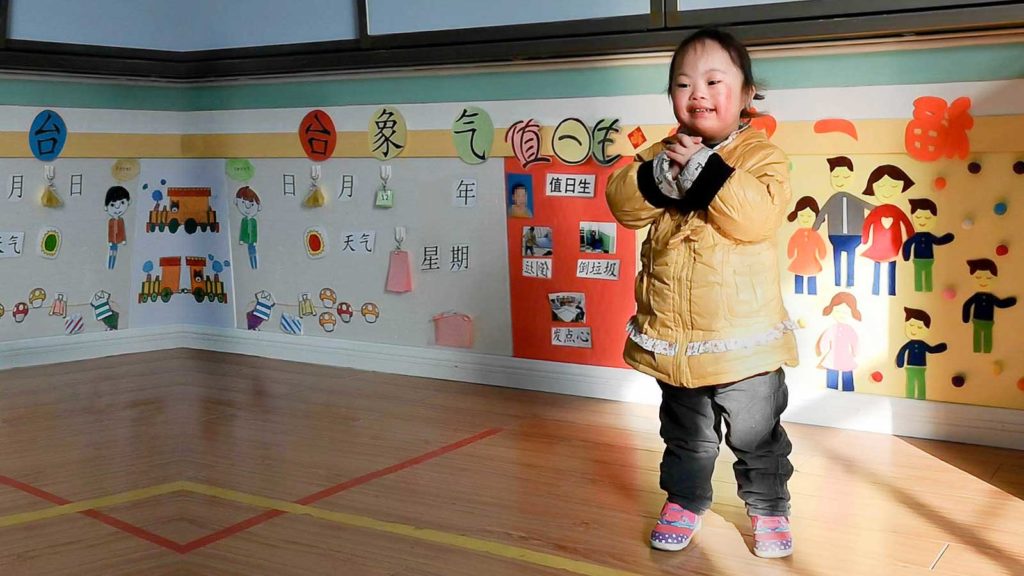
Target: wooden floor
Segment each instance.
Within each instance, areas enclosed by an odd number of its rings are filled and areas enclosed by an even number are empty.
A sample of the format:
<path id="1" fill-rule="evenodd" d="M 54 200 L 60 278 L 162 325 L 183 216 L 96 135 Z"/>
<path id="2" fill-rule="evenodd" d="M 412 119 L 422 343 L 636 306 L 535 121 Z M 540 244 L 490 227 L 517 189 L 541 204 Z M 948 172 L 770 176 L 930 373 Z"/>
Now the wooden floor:
<path id="1" fill-rule="evenodd" d="M 752 556 L 749 524 L 736 494 L 727 449 L 715 474 L 715 503 L 692 547 L 681 553 L 652 552 L 645 539 L 663 500 L 657 484 L 661 448 L 656 407 L 627 404 L 194 351 L 178 350 L 0 372 L 0 573 L 4 575 L 336 575 L 469 576 L 681 574 L 1024 575 L 1024 453 L 788 424 L 794 442 L 793 519 L 797 554 L 786 560 L 762 560 Z"/>

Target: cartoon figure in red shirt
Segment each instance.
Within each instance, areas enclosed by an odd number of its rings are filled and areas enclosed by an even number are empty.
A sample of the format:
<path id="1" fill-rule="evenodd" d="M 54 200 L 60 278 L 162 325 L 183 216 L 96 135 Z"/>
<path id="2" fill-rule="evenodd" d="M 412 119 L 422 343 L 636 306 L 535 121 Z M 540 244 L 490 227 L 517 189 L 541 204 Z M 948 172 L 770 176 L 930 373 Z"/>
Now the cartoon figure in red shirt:
<path id="1" fill-rule="evenodd" d="M 862 243 L 867 247 L 861 255 L 874 261 L 874 279 L 872 291 L 874 295 L 880 294 L 880 273 L 882 263 L 888 264 L 888 295 L 894 296 L 896 292 L 896 260 L 900 255 L 905 239 L 914 234 L 913 225 L 904 211 L 891 202 L 914 185 L 914 181 L 901 169 L 894 165 L 887 164 L 877 167 L 870 175 L 866 186 L 862 194 L 877 197 L 881 203 L 869 213 L 864 222 L 862 234 Z"/>
<path id="2" fill-rule="evenodd" d="M 108 242 L 109 248 L 107 266 L 109 270 L 114 269 L 119 245 L 127 244 L 125 225 L 122 217 L 126 212 L 130 202 L 130 195 L 126 188 L 119 186 L 114 186 L 109 188 L 105 195 L 104 208 L 109 217 L 108 224 Z"/>
<path id="3" fill-rule="evenodd" d="M 817 295 L 817 274 L 822 271 L 821 261 L 826 255 L 826 249 L 824 241 L 817 231 L 812 228 L 820 210 L 816 200 L 809 196 L 803 196 L 797 201 L 793 210 L 788 214 L 787 218 L 789 222 L 797 221 L 800 228 L 793 233 L 789 240 L 787 250 L 787 257 L 792 261 L 787 269 L 795 274 L 795 294 L 802 294 L 804 290 L 804 277 L 807 276 L 807 295 Z"/>

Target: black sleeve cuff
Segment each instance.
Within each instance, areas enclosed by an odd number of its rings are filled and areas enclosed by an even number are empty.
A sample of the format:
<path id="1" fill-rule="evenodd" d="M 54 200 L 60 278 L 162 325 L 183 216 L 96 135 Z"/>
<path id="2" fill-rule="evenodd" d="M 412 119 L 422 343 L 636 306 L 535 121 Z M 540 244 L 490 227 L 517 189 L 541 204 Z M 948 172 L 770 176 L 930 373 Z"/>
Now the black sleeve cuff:
<path id="1" fill-rule="evenodd" d="M 708 158 L 703 168 L 686 194 L 686 199 L 693 210 L 706 210 L 722 187 L 735 170 L 730 166 L 717 154 L 712 154 Z"/>
<path id="2" fill-rule="evenodd" d="M 653 165 L 654 161 L 650 160 L 642 163 L 637 172 L 637 184 L 640 191 L 643 196 L 648 203 L 657 208 L 668 208 L 675 201 L 663 194 L 653 176 Z"/>

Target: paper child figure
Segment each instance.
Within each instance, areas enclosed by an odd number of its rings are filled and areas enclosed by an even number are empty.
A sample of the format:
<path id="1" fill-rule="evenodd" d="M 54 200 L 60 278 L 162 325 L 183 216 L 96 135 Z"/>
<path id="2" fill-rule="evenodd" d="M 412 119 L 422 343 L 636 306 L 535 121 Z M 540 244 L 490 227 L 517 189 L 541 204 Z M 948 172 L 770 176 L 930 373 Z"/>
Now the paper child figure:
<path id="1" fill-rule="evenodd" d="M 104 208 L 109 217 L 108 224 L 108 242 L 109 248 L 107 266 L 108 270 L 114 270 L 119 245 L 127 244 L 125 226 L 123 217 L 130 203 L 130 195 L 127 189 L 121 186 L 113 186 L 107 190 L 104 202 Z"/>
<path id="2" fill-rule="evenodd" d="M 845 287 L 854 287 L 855 253 L 860 244 L 865 215 L 873 209 L 874 205 L 850 193 L 854 166 L 852 160 L 844 155 L 826 159 L 830 172 L 830 184 L 835 193 L 826 201 L 814 221 L 813 230 L 818 231 L 827 218 L 828 223 L 827 234 L 833 249 L 835 280 L 835 287 L 842 286 L 842 255 L 845 254 L 847 269 L 845 281 Z"/>
<path id="3" fill-rule="evenodd" d="M 787 255 L 791 262 L 787 270 L 795 274 L 795 294 L 802 294 L 804 290 L 804 278 L 807 277 L 807 295 L 817 295 L 817 274 L 822 271 L 821 261 L 826 255 L 826 247 L 820 235 L 812 227 L 819 212 L 819 207 L 815 199 L 809 196 L 803 196 L 796 203 L 794 208 L 787 217 L 789 222 L 797 221 L 800 228 L 794 232 L 789 241 L 787 251 Z"/>
<path id="4" fill-rule="evenodd" d="M 888 296 L 896 295 L 896 260 L 900 254 L 905 238 L 911 236 L 914 232 L 911 222 L 903 210 L 891 202 L 914 185 L 914 181 L 899 167 L 887 164 L 880 166 L 873 171 L 862 194 L 877 197 L 882 203 L 873 209 L 864 221 L 862 241 L 867 247 L 861 255 L 874 261 L 874 281 L 872 291 L 874 295 L 880 294 L 880 272 L 882 263 L 888 264 Z"/>
<path id="5" fill-rule="evenodd" d="M 850 324 L 851 319 L 861 321 L 861 314 L 858 309 L 856 297 L 848 292 L 838 292 L 832 298 L 828 306 L 823 309 L 822 314 L 833 319 L 835 323 L 820 335 L 815 346 L 816 354 L 822 357 L 818 367 L 826 368 L 826 384 L 829 389 L 838 390 L 840 374 L 842 378 L 842 392 L 854 392 L 853 370 L 857 367 L 856 357 L 859 350 L 859 340 L 856 331 Z"/>
<path id="6" fill-rule="evenodd" d="M 112 309 L 109 301 L 110 297 L 109 293 L 101 290 L 95 293 L 90 303 L 94 310 L 95 318 L 104 324 L 107 331 L 118 330 L 119 313 Z"/>
<path id="7" fill-rule="evenodd" d="M 925 311 L 904 306 L 905 318 L 905 335 L 911 339 L 898 350 L 896 357 L 896 364 L 898 368 L 905 368 L 906 374 L 906 398 L 926 399 L 926 375 L 927 355 L 945 352 L 948 348 L 946 342 L 930 346 L 925 340 L 930 332 L 931 316 Z"/>
<path id="8" fill-rule="evenodd" d="M 261 290 L 255 294 L 256 303 L 253 309 L 246 313 L 247 325 L 247 330 L 259 330 L 262 324 L 270 319 L 274 307 L 276 303 L 271 293 L 265 290 Z"/>
<path id="9" fill-rule="evenodd" d="M 911 215 L 916 231 L 903 245 L 902 252 L 904 261 L 912 260 L 914 268 L 915 292 L 931 292 L 933 288 L 932 279 L 932 270 L 934 263 L 934 251 L 932 247 L 950 244 L 955 238 L 954 234 L 948 233 L 941 236 L 935 236 L 931 231 L 934 227 L 937 214 L 937 206 L 931 199 L 910 199 Z"/>
<path id="10" fill-rule="evenodd" d="M 967 261 L 970 273 L 975 280 L 979 290 L 964 302 L 962 312 L 962 322 L 973 324 L 973 352 L 978 353 L 991 353 L 993 344 L 994 310 L 998 308 L 1008 308 L 1014 306 L 1017 302 L 1016 297 L 1000 298 L 989 292 L 998 274 L 998 268 L 992 260 L 984 258 Z"/>
<path id="11" fill-rule="evenodd" d="M 253 270 L 258 269 L 258 258 L 257 251 L 258 229 L 255 217 L 261 208 L 260 199 L 257 193 L 248 186 L 244 186 L 237 191 L 235 202 L 238 209 L 243 217 L 240 225 L 239 244 L 247 244 L 250 265 Z"/>

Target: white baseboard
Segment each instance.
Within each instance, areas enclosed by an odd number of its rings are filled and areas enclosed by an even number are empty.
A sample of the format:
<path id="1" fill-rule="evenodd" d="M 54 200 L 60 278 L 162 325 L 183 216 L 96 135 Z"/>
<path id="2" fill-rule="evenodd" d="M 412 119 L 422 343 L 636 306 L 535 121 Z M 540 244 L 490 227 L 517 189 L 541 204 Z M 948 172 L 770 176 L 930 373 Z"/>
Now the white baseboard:
<path id="1" fill-rule="evenodd" d="M 43 338 L 4 344 L 0 356 L 0 368 L 37 365 L 130 353 L 175 348 L 187 348 L 225 352 L 374 371 L 640 403 L 657 404 L 661 398 L 653 379 L 631 370 L 522 359 L 435 347 L 418 347 L 296 336 L 274 333 L 187 326 L 176 326 L 157 329 L 138 329 L 64 337 Z M 783 419 L 791 422 L 930 439 L 1024 449 L 1024 411 L 938 402 L 928 402 L 878 395 L 837 392 L 790 382 L 790 405 Z"/>
<path id="2" fill-rule="evenodd" d="M 127 354 L 185 347 L 193 326 L 177 325 L 167 327 L 127 329 L 105 332 L 87 332 L 70 336 L 64 335 L 4 342 L 0 343 L 0 369 L 5 369 L 59 363 Z"/>

